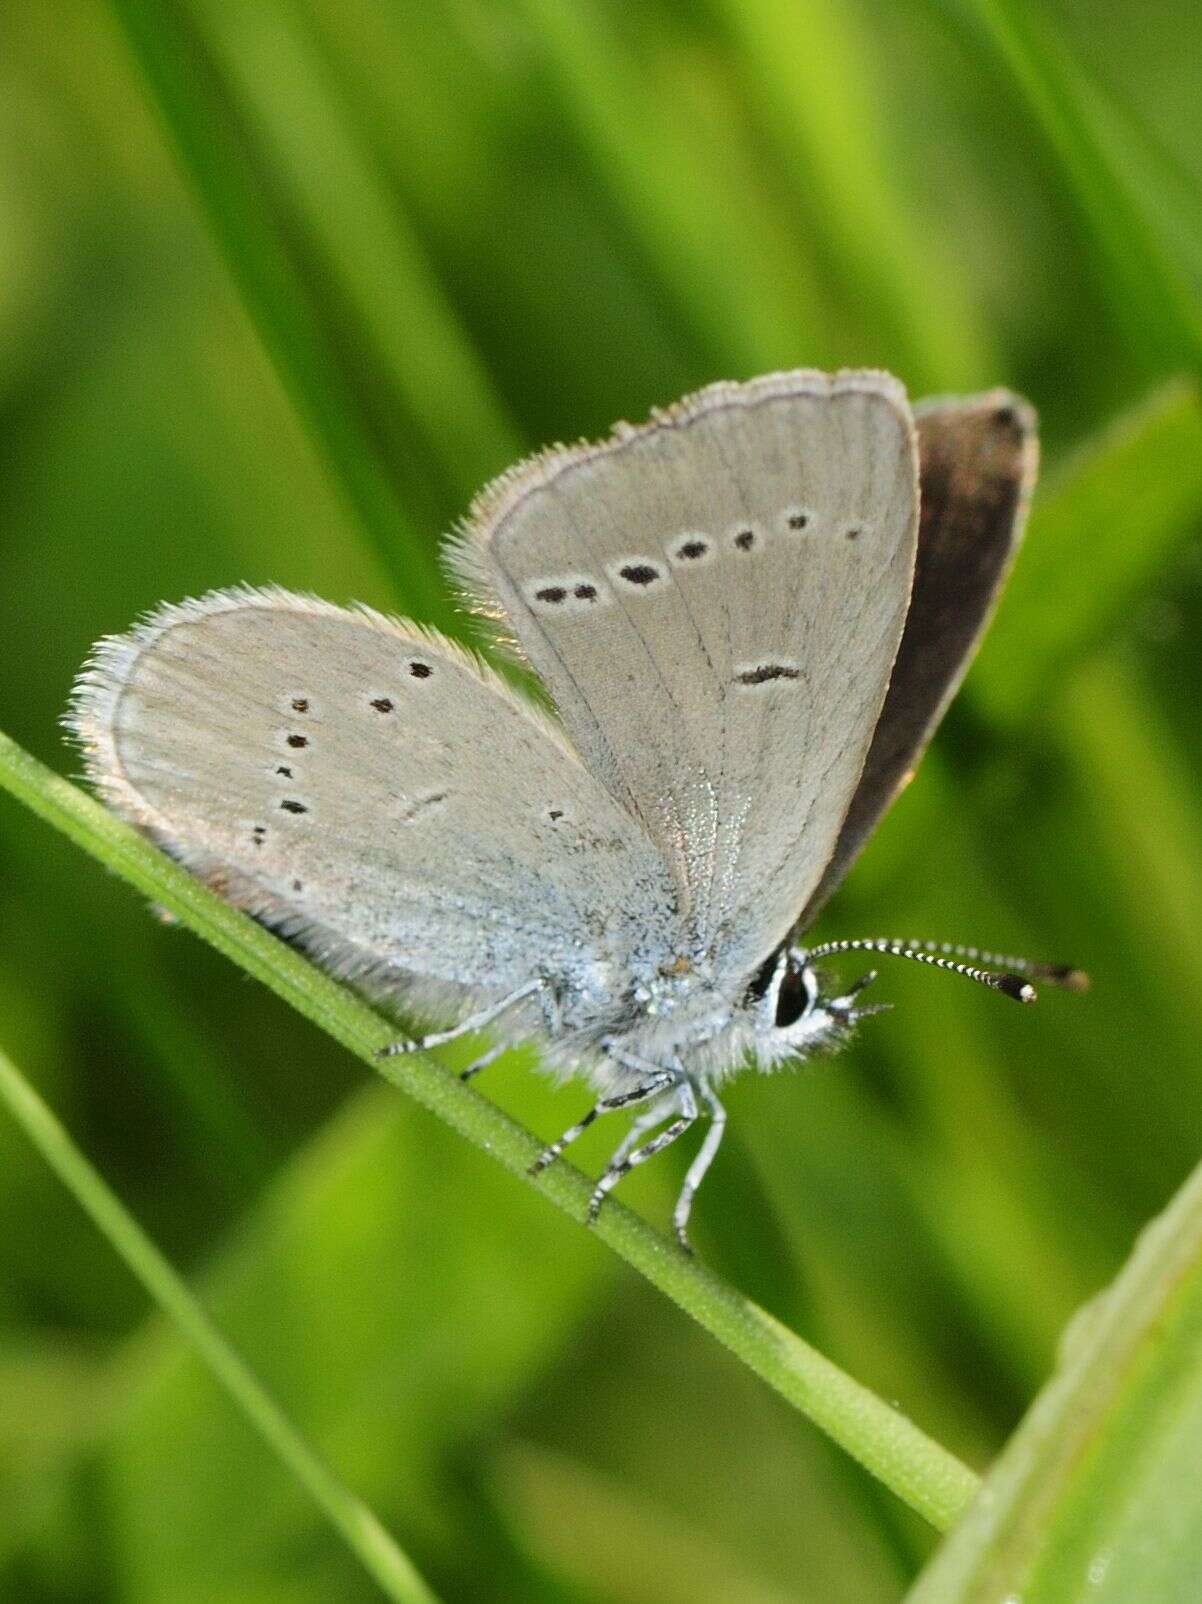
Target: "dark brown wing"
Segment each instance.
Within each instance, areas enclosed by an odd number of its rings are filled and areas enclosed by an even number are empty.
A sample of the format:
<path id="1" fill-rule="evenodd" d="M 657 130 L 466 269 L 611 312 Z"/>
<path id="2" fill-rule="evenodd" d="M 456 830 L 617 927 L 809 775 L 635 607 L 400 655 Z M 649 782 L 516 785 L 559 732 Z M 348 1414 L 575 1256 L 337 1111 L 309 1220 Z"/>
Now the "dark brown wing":
<path id="1" fill-rule="evenodd" d="M 1009 392 L 996 391 L 966 400 L 933 400 L 916 407 L 920 460 L 920 530 L 911 604 L 889 687 L 864 768 L 830 861 L 798 924 L 807 926 L 843 879 L 875 825 L 911 775 L 971 661 L 1020 540 L 1038 460 L 1036 417 L 1029 405 Z"/>

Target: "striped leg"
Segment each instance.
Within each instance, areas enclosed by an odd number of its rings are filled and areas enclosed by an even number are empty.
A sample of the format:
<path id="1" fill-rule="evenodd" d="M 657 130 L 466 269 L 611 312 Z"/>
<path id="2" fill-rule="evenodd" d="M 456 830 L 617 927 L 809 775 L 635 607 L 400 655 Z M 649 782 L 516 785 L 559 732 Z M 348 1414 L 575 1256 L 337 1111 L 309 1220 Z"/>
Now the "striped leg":
<path id="1" fill-rule="evenodd" d="M 621 1164 L 647 1133 L 666 1120 L 675 1111 L 675 1091 L 656 1101 L 637 1116 L 611 1156 L 608 1167 Z"/>
<path id="2" fill-rule="evenodd" d="M 640 1103 L 662 1091 L 673 1079 L 668 1072 L 663 1071 L 630 1091 L 599 1101 L 585 1116 L 542 1151 L 530 1167 L 527 1173 L 533 1176 L 542 1172 L 601 1115 Z"/>
<path id="3" fill-rule="evenodd" d="M 511 1044 L 503 1041 L 495 1045 L 471 1062 L 459 1075 L 459 1079 L 466 1083 L 505 1052 Z"/>
<path id="4" fill-rule="evenodd" d="M 726 1112 L 708 1082 L 703 1079 L 699 1083 L 699 1090 L 710 1111 L 711 1123 L 701 1147 L 688 1171 L 673 1214 L 673 1226 L 680 1245 L 687 1251 L 692 1252 L 687 1236 L 687 1226 L 695 1193 L 708 1170 L 721 1144 L 726 1124 Z"/>
<path id="5" fill-rule="evenodd" d="M 375 1057 L 382 1059 L 425 1050 L 441 1045 L 483 1028 L 530 997 L 538 996 L 549 1022 L 557 1018 L 558 1012 L 550 982 L 541 977 L 519 987 L 496 1003 L 480 1010 L 452 1027 L 416 1038 L 397 1040 L 378 1050 Z"/>
<path id="6" fill-rule="evenodd" d="M 697 1120 L 698 1114 L 696 1099 L 689 1081 L 680 1081 L 677 1086 L 676 1095 L 680 1112 L 675 1120 L 649 1142 L 618 1160 L 617 1155 L 598 1180 L 589 1204 L 588 1223 L 594 1223 L 606 1196 L 630 1170 L 647 1161 L 672 1143 Z"/>

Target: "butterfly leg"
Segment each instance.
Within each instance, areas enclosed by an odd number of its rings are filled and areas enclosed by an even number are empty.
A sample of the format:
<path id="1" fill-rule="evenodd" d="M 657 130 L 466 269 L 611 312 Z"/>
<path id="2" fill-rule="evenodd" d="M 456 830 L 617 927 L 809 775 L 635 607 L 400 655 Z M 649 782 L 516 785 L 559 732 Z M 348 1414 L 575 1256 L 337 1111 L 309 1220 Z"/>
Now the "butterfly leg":
<path id="1" fill-rule="evenodd" d="M 588 1224 L 594 1223 L 606 1196 L 629 1171 L 647 1161 L 673 1142 L 696 1121 L 699 1113 L 693 1088 L 687 1080 L 677 1081 L 675 1096 L 679 1112 L 678 1117 L 649 1142 L 611 1162 L 599 1179 L 591 1197 L 588 1212 Z"/>
<path id="2" fill-rule="evenodd" d="M 544 976 L 522 985 L 496 1003 L 478 1011 L 454 1026 L 416 1038 L 399 1039 L 378 1050 L 376 1056 L 381 1059 L 418 1051 L 425 1051 L 481 1029 L 533 995 L 542 998 L 552 989 L 551 984 Z M 555 1017 L 558 1018 L 558 1009 L 552 1005 Z M 544 1012 L 549 1007 L 544 1000 Z"/>
<path id="3" fill-rule="evenodd" d="M 510 1044 L 503 1041 L 496 1044 L 472 1061 L 459 1075 L 459 1079 L 465 1083 L 498 1058 L 509 1048 Z"/>
<path id="4" fill-rule="evenodd" d="M 545 1169 L 601 1115 L 640 1103 L 662 1091 L 670 1084 L 672 1077 L 667 1071 L 659 1071 L 654 1077 L 629 1091 L 601 1100 L 580 1120 L 540 1153 L 528 1170 L 529 1175 L 537 1175 Z"/>
<path id="5" fill-rule="evenodd" d="M 687 1251 L 692 1252 L 687 1236 L 687 1226 L 695 1193 L 708 1170 L 721 1144 L 726 1124 L 726 1111 L 707 1081 L 701 1078 L 698 1089 L 710 1112 L 711 1123 L 701 1147 L 688 1171 L 673 1214 L 673 1226 L 680 1245 Z"/>
<path id="6" fill-rule="evenodd" d="M 648 1132 L 664 1122 L 675 1111 L 675 1095 L 673 1091 L 658 1100 L 637 1116 L 611 1156 L 608 1167 L 622 1164 Z"/>

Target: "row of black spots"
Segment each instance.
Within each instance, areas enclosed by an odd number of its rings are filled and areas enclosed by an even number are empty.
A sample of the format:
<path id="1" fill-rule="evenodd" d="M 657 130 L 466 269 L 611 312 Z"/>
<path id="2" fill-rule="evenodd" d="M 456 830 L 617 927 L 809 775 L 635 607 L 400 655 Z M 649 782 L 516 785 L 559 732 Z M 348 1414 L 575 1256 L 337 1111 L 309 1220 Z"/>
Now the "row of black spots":
<path id="1" fill-rule="evenodd" d="M 545 586 L 536 590 L 535 594 L 538 600 L 549 604 L 556 605 L 571 599 L 584 602 L 591 602 L 597 600 L 599 592 L 595 585 L 585 580 L 569 586 L 554 584 Z"/>
<path id="2" fill-rule="evenodd" d="M 715 554 L 715 544 L 709 536 L 699 533 L 689 533 L 679 538 L 668 550 L 670 560 L 678 567 L 699 563 L 709 559 Z M 753 523 L 735 525 L 726 537 L 730 547 L 735 553 L 746 555 L 758 551 L 763 545 L 763 532 Z M 795 531 L 803 530 L 810 524 L 809 512 L 793 510 L 786 515 L 786 526 Z"/>
<path id="3" fill-rule="evenodd" d="M 812 525 L 812 514 L 805 510 L 796 508 L 787 510 L 785 517 L 785 524 L 787 529 L 794 532 L 802 532 Z M 843 533 L 846 540 L 853 542 L 858 540 L 863 532 L 863 526 L 856 524 L 846 528 Z"/>
<path id="4" fill-rule="evenodd" d="M 382 694 L 368 698 L 368 705 L 379 715 L 388 715 L 395 711 L 397 704 L 392 697 Z M 408 672 L 412 678 L 422 681 L 432 678 L 433 668 L 427 663 L 417 659 L 409 661 Z"/>
<path id="5" fill-rule="evenodd" d="M 599 606 L 604 606 L 612 603 L 612 596 L 602 579 L 589 573 L 580 572 L 537 577 L 528 582 L 526 589 L 527 600 L 535 611 L 560 611 L 566 614 L 584 614 Z"/>
<path id="6" fill-rule="evenodd" d="M 284 745 L 291 751 L 302 751 L 310 746 L 310 737 L 295 729 L 284 732 Z M 309 695 L 299 692 L 289 698 L 289 709 L 296 714 L 304 715 L 312 713 L 312 701 Z M 308 806 L 297 798 L 282 798 L 277 805 L 280 809 L 296 815 L 308 813 Z M 294 765 L 290 762 L 280 762 L 275 765 L 275 776 L 290 780 L 296 778 Z M 266 838 L 266 826 L 260 824 L 255 826 L 253 837 L 256 845 L 262 845 Z"/>
<path id="7" fill-rule="evenodd" d="M 312 713 L 312 699 L 307 693 L 297 692 L 288 697 L 287 707 L 291 712 L 302 716 Z M 302 751 L 310 745 L 309 737 L 294 729 L 282 732 L 284 745 L 291 751 Z M 280 778 L 290 780 L 295 778 L 295 768 L 290 762 L 278 762 L 274 767 L 274 774 Z M 256 846 L 262 846 L 266 841 L 267 827 L 261 823 L 255 825 L 252 831 L 252 840 Z"/>
<path id="8" fill-rule="evenodd" d="M 530 594 L 537 603 L 550 608 L 566 607 L 570 611 L 577 610 L 573 604 L 588 603 L 602 599 L 596 583 L 584 576 L 536 580 Z M 669 570 L 655 557 L 636 554 L 618 560 L 607 570 L 614 583 L 635 592 L 648 592 L 670 580 Z M 701 532 L 686 532 L 664 548 L 671 566 L 681 568 L 705 562 L 715 555 L 717 547 L 713 538 Z M 742 555 L 756 553 L 763 546 L 763 533 L 754 523 L 735 525 L 726 538 L 731 550 Z M 795 508 L 786 510 L 784 521 L 788 529 L 799 532 L 811 527 L 812 517 L 809 511 Z M 858 539 L 861 531 L 858 527 L 846 531 L 849 540 Z"/>

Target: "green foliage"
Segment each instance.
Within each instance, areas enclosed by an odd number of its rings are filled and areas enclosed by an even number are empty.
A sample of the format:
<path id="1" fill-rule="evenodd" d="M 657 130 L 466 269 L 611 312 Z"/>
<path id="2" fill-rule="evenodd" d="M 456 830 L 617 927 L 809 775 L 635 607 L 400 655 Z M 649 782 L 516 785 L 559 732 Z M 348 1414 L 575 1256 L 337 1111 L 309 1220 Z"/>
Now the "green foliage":
<path id="1" fill-rule="evenodd" d="M 1202 507 L 1202 176 L 1196 132 L 1197 17 L 1184 0 L 1092 12 L 1019 0 L 804 0 L 428 0 L 98 0 L 55 7 L 11 0 L 0 22 L 5 92 L 0 99 L 0 726 L 60 775 L 74 771 L 55 724 L 88 643 L 153 603 L 224 583 L 274 581 L 458 625 L 437 576 L 436 543 L 478 484 L 527 447 L 601 430 L 710 379 L 795 364 L 892 366 L 916 393 L 1011 383 L 1044 415 L 1045 470 L 1024 552 L 988 642 L 934 750 L 823 923 L 833 933 L 914 932 L 1072 958 L 1095 974 L 1094 993 L 1021 1011 L 904 967 L 877 982 L 896 1006 L 838 1060 L 732 1088 L 732 1141 L 697 1205 L 700 1268 L 667 1288 L 858 1452 L 871 1477 L 608 1251 L 667 1286 L 679 1263 L 629 1211 L 616 1209 L 594 1240 L 439 1120 L 353 1066 L 386 1028 L 275 943 L 222 910 L 7 747 L 5 774 L 20 795 L 223 946 L 226 957 L 151 918 L 127 889 L 6 797 L 0 813 L 0 1046 L 70 1129 L 109 1199 L 118 1194 L 184 1279 L 159 1280 L 212 1318 L 338 1481 L 392 1531 L 440 1597 L 480 1600 L 784 1600 L 1190 1598 L 1199 1554 L 1196 1181 L 1122 1263 L 1202 1153 L 1202 808 L 1198 805 Z M 184 1325 L 162 1321 L 15 1122 L 0 1117 L 0 1599 L 15 1604 L 357 1601 L 381 1594 L 312 1493 L 189 1356 Z M 433 1063 L 405 1065 L 404 1087 L 512 1167 L 581 1110 L 513 1057 L 470 1094 Z M 888 1465 L 889 1400 L 951 1455 L 989 1472 L 989 1491 L 924 1574 L 936 1537 L 878 1478 L 945 1523 L 972 1483 L 954 1471 L 941 1499 L 907 1481 L 930 1440 L 914 1432 Z M 634 1176 L 627 1201 L 660 1222 L 684 1153 Z M 566 1169 L 540 1189 L 577 1215 L 584 1185 Z M 244 978 L 228 957 L 281 988 L 311 1023 Z M 594 1133 L 580 1163 L 594 1168 L 613 1133 Z"/>
<path id="2" fill-rule="evenodd" d="M 908 1597 L 912 1604 L 1020 1598 L 1037 1604 L 1087 1596 L 1107 1604 L 1139 1598 L 1182 1604 L 1196 1596 L 1202 1537 L 1202 1506 L 1192 1489 L 1202 1417 L 1202 1166 L 1159 1218 L 1142 1232 L 1118 1280 L 1079 1311 L 1063 1337 L 1058 1369 L 995 1464 L 983 1495 Z"/>

